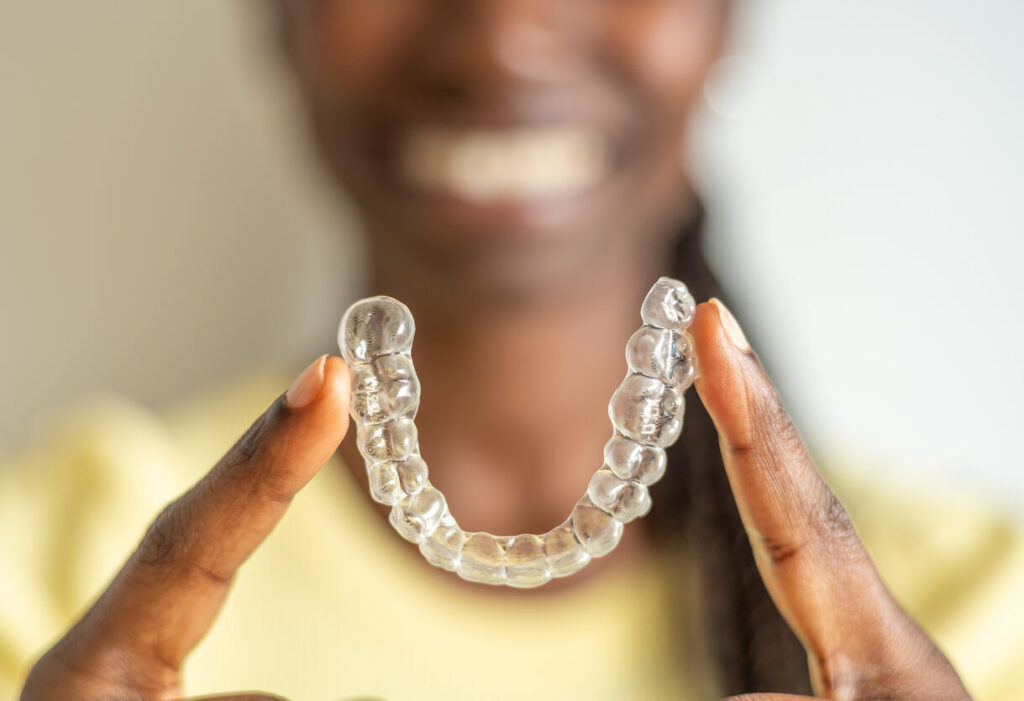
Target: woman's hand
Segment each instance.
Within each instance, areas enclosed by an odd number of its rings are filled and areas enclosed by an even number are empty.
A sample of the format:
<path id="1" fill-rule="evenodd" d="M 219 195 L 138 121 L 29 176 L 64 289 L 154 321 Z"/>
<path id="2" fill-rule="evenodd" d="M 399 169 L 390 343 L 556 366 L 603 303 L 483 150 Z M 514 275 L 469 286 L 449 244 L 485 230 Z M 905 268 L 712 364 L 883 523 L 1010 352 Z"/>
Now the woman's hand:
<path id="1" fill-rule="evenodd" d="M 294 496 L 333 454 L 348 429 L 349 377 L 346 365 L 339 357 L 323 356 L 310 364 L 201 481 L 170 505 L 156 518 L 138 547 L 105 592 L 77 624 L 34 667 L 22 692 L 22 701 L 62 699 L 169 699 L 182 697 L 182 666 L 186 657 L 207 632 L 225 600 L 235 572 L 277 524 Z M 266 699 L 272 697 L 244 695 L 230 698 Z"/>
<path id="2" fill-rule="evenodd" d="M 807 651 L 815 694 L 828 699 L 969 699 L 968 694 L 948 660 L 891 596 L 856 534 L 845 510 L 821 478 L 770 381 L 734 318 L 720 302 L 699 304 L 691 331 L 695 342 L 700 374 L 695 386 L 717 428 L 726 471 L 762 577 L 773 600 Z M 749 700 L 796 698 L 768 694 L 740 697 Z"/>

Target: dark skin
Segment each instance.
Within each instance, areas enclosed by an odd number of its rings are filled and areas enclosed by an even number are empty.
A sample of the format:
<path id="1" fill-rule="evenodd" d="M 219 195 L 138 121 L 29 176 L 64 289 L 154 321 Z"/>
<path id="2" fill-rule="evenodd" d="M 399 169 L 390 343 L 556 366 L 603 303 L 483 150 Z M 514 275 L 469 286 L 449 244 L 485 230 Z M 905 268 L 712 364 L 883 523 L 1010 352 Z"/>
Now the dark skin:
<path id="1" fill-rule="evenodd" d="M 425 393 L 417 421 L 432 477 L 467 531 L 542 532 L 561 521 L 591 475 L 609 431 L 605 406 L 623 371 L 622 346 L 637 324 L 637 291 L 648 287 L 668 250 L 667 234 L 693 203 L 679 156 L 703 78 L 720 51 L 729 4 L 712 0 L 551 1 L 329 0 L 283 5 L 281 35 L 307 101 L 316 138 L 331 169 L 359 206 L 370 234 L 375 290 L 407 301 L 418 321 L 416 364 Z M 963 699 L 969 697 L 946 659 L 890 596 L 839 504 L 821 479 L 767 376 L 731 315 L 718 303 L 700 304 L 692 330 L 702 374 L 695 387 L 718 429 L 727 474 L 768 591 L 807 650 L 815 692 L 821 698 Z M 349 374 L 341 358 L 320 357 L 201 481 L 159 516 L 134 554 L 90 611 L 35 665 L 22 699 L 179 698 L 185 658 L 211 627 L 239 567 L 272 530 L 292 498 L 336 451 L 348 429 Z M 481 201 L 417 191 L 396 177 L 389 144 L 418 121 L 493 130 L 553 123 L 586 123 L 614 144 L 614 169 L 586 191 L 556 198 Z M 563 587 L 643 555 L 643 525 L 634 524 L 618 550 L 562 583 Z M 354 474 L 363 472 L 350 440 L 340 448 Z"/>

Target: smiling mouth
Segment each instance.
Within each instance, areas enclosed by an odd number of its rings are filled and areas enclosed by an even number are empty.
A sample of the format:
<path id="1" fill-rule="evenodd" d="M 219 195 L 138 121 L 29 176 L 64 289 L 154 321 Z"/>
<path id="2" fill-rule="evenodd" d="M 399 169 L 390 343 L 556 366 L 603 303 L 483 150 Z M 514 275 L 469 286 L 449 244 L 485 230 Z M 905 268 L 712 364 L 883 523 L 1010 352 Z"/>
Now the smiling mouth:
<path id="1" fill-rule="evenodd" d="M 413 189 L 426 194 L 445 196 L 476 203 L 519 202 L 567 197 L 581 193 L 605 178 L 611 170 L 609 140 L 593 129 L 569 126 L 495 129 L 420 126 L 408 130 L 398 141 L 397 167 L 400 178 Z"/>

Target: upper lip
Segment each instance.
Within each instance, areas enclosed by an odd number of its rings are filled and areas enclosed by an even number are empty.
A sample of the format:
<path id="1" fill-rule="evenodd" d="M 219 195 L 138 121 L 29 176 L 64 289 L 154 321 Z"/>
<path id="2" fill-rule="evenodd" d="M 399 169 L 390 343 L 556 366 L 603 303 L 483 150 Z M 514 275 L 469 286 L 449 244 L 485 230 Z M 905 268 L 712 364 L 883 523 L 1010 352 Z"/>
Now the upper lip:
<path id="1" fill-rule="evenodd" d="M 390 106 L 402 121 L 430 121 L 465 127 L 492 128 L 573 122 L 581 121 L 580 117 L 587 114 L 569 92 L 557 92 L 553 90 L 509 90 L 498 95 L 480 96 L 429 96 L 414 97 Z"/>

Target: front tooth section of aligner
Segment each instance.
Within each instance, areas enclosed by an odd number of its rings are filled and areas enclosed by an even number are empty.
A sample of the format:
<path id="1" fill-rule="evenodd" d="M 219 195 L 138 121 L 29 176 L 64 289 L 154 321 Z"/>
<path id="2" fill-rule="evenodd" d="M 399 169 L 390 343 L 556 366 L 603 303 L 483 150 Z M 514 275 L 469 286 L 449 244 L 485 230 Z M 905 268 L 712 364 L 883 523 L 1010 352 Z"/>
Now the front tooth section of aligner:
<path id="1" fill-rule="evenodd" d="M 643 326 L 633 334 L 626 346 L 626 358 L 628 367 L 632 372 L 658 379 L 683 391 L 692 384 L 695 375 L 692 354 L 686 339 L 680 332 L 648 326 Z"/>
<path id="2" fill-rule="evenodd" d="M 424 460 L 417 454 L 412 454 L 405 460 L 393 462 L 371 463 L 367 465 L 368 482 L 371 495 L 375 501 L 390 506 L 407 497 L 417 495 L 428 482 L 428 469 Z"/>
<path id="3" fill-rule="evenodd" d="M 624 528 L 623 523 L 617 520 L 600 508 L 593 504 L 588 496 L 584 496 L 575 506 L 570 517 L 573 533 L 577 539 L 592 557 L 600 557 L 612 551 L 618 543 L 622 535 Z"/>
<path id="4" fill-rule="evenodd" d="M 428 484 L 424 489 L 414 496 L 404 499 L 393 506 L 389 518 L 390 523 L 401 536 L 411 542 L 419 544 L 434 534 L 447 510 L 445 499 L 440 491 Z"/>
<path id="5" fill-rule="evenodd" d="M 433 565 L 452 572 L 456 570 L 461 560 L 462 552 L 467 536 L 457 524 L 452 516 L 446 510 L 439 521 L 439 525 L 429 537 L 420 542 L 419 547 L 420 551 L 427 561 Z"/>
<path id="6" fill-rule="evenodd" d="M 589 563 L 591 555 L 575 536 L 570 518 L 544 535 L 543 539 L 545 560 L 552 577 L 564 577 L 572 575 Z"/>
<path id="7" fill-rule="evenodd" d="M 462 549 L 461 558 L 456 570 L 457 575 L 468 581 L 486 584 L 499 585 L 506 583 L 506 572 L 504 559 L 506 546 L 510 543 L 511 538 L 495 536 L 488 533 L 477 532 L 469 534 Z"/>
<path id="8" fill-rule="evenodd" d="M 676 330 L 682 332 L 689 326 L 693 319 L 696 305 L 694 299 L 684 284 L 671 278 L 661 277 L 652 287 L 641 306 L 641 315 L 644 324 L 664 329 Z"/>
<path id="9" fill-rule="evenodd" d="M 545 553 L 544 541 L 541 537 L 529 534 L 515 536 L 510 545 L 506 549 L 504 557 L 507 585 L 520 588 L 529 588 L 546 584 L 553 576 L 548 568 Z"/>
<path id="10" fill-rule="evenodd" d="M 363 425 L 358 425 L 357 440 L 358 449 L 368 463 L 393 462 L 405 460 L 417 449 L 418 434 L 416 427 L 412 420 L 405 418 L 400 418 L 383 424 Z"/>
<path id="11" fill-rule="evenodd" d="M 615 475 L 624 480 L 633 480 L 648 486 L 660 480 L 666 471 L 667 463 L 667 455 L 663 448 L 643 444 L 619 434 L 615 434 L 606 444 L 604 448 L 605 465 L 610 468 Z"/>
<path id="12" fill-rule="evenodd" d="M 350 366 L 381 356 L 395 354 L 408 354 L 411 350 L 415 329 L 412 314 L 404 304 L 388 296 L 378 296 L 355 302 L 344 314 L 339 328 L 338 341 L 343 357 Z"/>
<path id="13" fill-rule="evenodd" d="M 609 405 L 609 416 L 615 428 L 621 433 L 639 442 L 659 447 L 666 447 L 675 442 L 681 430 L 684 406 L 682 393 L 658 380 L 638 374 L 628 375 L 613 395 Z"/>
<path id="14" fill-rule="evenodd" d="M 621 523 L 628 523 L 647 514 L 652 504 L 648 487 L 635 481 L 619 479 L 610 469 L 604 468 L 595 473 L 588 486 L 588 496 L 593 503 Z"/>
<path id="15" fill-rule="evenodd" d="M 420 401 L 420 385 L 411 358 L 405 355 L 386 355 L 351 367 L 351 378 L 352 398 L 349 412 L 358 421 L 365 424 L 382 423 L 399 417 L 414 418 Z"/>

